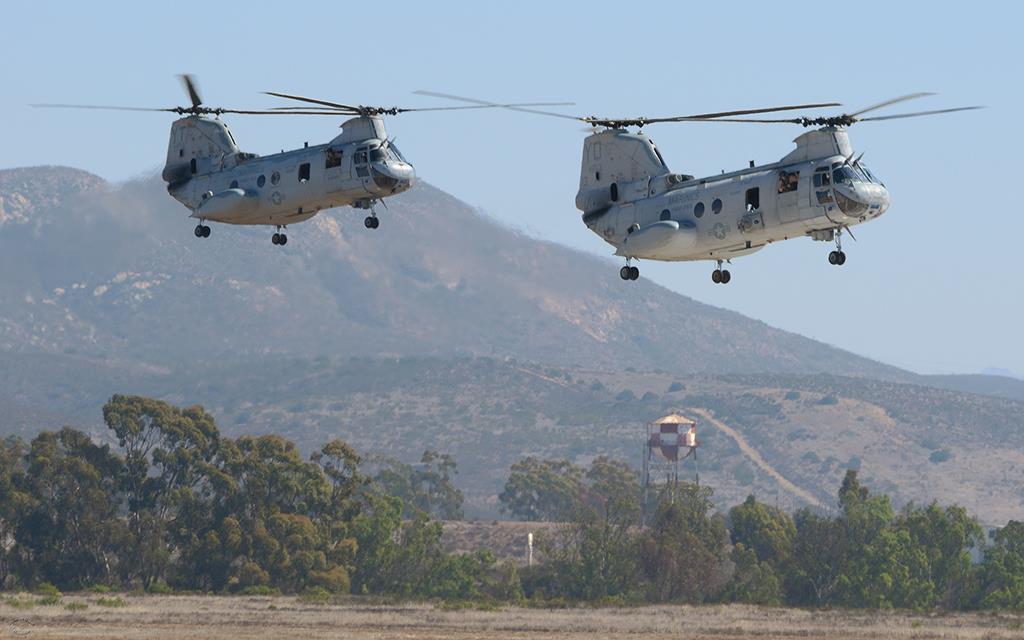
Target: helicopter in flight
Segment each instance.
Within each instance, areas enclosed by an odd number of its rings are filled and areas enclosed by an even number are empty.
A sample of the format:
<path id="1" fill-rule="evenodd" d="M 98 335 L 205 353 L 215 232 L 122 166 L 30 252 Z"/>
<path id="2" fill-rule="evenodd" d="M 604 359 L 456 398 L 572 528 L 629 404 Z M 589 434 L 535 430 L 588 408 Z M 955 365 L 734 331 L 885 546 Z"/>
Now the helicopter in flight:
<path id="1" fill-rule="evenodd" d="M 563 105 L 572 103 L 531 103 L 461 107 L 404 108 L 351 105 L 277 92 L 264 92 L 268 95 L 304 103 L 302 107 L 277 107 L 269 109 L 234 109 L 204 106 L 193 76 L 180 76 L 192 106 L 165 108 L 153 108 L 55 104 L 35 104 L 39 107 L 171 112 L 183 117 L 172 123 L 166 161 L 161 174 L 170 195 L 190 210 L 190 217 L 198 221 L 193 233 L 198 239 L 211 236 L 208 221 L 239 225 L 274 225 L 273 244 L 284 246 L 288 240 L 285 227 L 310 219 L 322 210 L 346 205 L 369 212 L 363 223 L 370 230 L 380 226 L 374 205 L 413 187 L 416 171 L 385 131 L 382 116 L 421 111 Z M 226 123 L 220 119 L 221 114 L 327 116 L 346 119 L 341 126 L 341 133 L 326 143 L 265 156 L 241 151 Z"/>
<path id="2" fill-rule="evenodd" d="M 888 100 L 845 115 L 772 119 L 742 117 L 764 113 L 841 106 L 837 103 L 794 105 L 659 118 L 613 118 L 585 117 L 518 107 L 508 109 L 580 121 L 592 127 L 585 141 L 576 205 L 586 226 L 615 248 L 615 254 L 626 259 L 619 276 L 624 280 L 637 280 L 640 268 L 632 265 L 632 260 L 684 261 L 713 260 L 718 264 L 711 276 L 714 283 L 730 283 L 731 273 L 722 266 L 737 257 L 751 254 L 772 243 L 802 237 L 836 244 L 827 257 L 830 264 L 838 266 L 846 262 L 841 236 L 853 226 L 879 218 L 890 206 L 890 196 L 883 182 L 875 176 L 852 148 L 847 129 L 855 123 L 916 117 L 982 108 L 975 106 L 867 117 L 861 116 L 884 107 L 934 94 L 915 93 Z M 648 124 L 671 122 L 790 123 L 813 129 L 795 138 L 796 148 L 777 162 L 743 169 L 702 178 L 671 172 L 655 143 L 641 131 Z M 416 91 L 420 94 L 486 106 L 496 103 L 429 91 Z"/>

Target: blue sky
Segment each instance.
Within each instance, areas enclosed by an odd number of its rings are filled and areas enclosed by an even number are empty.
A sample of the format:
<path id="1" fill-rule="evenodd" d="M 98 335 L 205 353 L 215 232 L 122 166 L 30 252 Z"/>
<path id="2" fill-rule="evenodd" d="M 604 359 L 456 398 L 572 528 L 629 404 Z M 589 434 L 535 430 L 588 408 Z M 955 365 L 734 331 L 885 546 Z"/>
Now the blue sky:
<path id="1" fill-rule="evenodd" d="M 991 366 L 1024 373 L 1024 290 L 1017 191 L 1022 129 L 1016 118 L 1024 98 L 1019 67 L 1024 58 L 1019 29 L 1024 12 L 1018 3 L 777 3 L 586 2 L 422 3 L 259 2 L 204 4 L 35 2 L 6 5 L 0 52 L 6 62 L 0 92 L 0 167 L 66 163 L 117 181 L 154 171 L 162 164 L 170 118 L 160 115 L 31 110 L 31 101 L 168 106 L 186 103 L 175 74 L 196 73 L 209 105 L 260 107 L 275 104 L 259 91 L 276 90 L 352 102 L 425 106 L 441 103 L 410 93 L 421 88 L 498 100 L 572 100 L 579 114 L 658 116 L 806 101 L 838 101 L 852 109 L 917 90 L 940 94 L 906 106 L 911 110 L 984 103 L 986 111 L 854 126 L 852 144 L 889 188 L 894 202 L 882 220 L 855 229 L 858 241 L 843 245 L 850 258 L 841 270 L 826 263 L 829 246 L 801 238 L 735 261 L 727 288 L 710 283 L 711 263 L 641 265 L 642 274 L 675 291 L 874 358 L 921 372 L 974 372 Z M 507 224 L 533 235 L 605 256 L 611 249 L 584 227 L 574 206 L 583 133 L 572 122 L 507 112 L 408 114 L 388 121 L 389 130 L 422 177 Z M 799 128 L 783 125 L 680 124 L 648 127 L 673 171 L 701 175 L 777 159 L 789 151 Z M 228 120 L 243 149 L 264 153 L 332 138 L 337 124 L 326 119 L 239 117 Z M 617 279 L 617 261 L 593 277 Z M 182 233 L 192 233 L 183 211 Z M 357 215 L 344 209 L 326 215 Z"/>

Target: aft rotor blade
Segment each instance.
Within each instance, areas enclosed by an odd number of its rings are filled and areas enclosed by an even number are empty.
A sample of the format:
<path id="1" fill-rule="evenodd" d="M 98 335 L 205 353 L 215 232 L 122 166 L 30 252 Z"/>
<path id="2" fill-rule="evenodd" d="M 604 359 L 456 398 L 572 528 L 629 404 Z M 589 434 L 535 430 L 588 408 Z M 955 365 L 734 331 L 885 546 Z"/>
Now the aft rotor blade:
<path id="1" fill-rule="evenodd" d="M 170 112 L 176 112 L 176 108 L 155 108 L 135 107 L 119 106 L 97 105 L 63 104 L 43 103 L 29 105 L 35 108 L 54 108 L 77 109 L 111 110 L 126 111 Z"/>
<path id="2" fill-rule="evenodd" d="M 979 109 L 986 108 L 983 106 L 969 106 L 964 107 L 936 110 L 899 114 L 884 116 L 880 116 L 865 118 L 858 118 L 859 122 L 874 121 L 878 121 L 907 118 L 947 113 Z"/>
<path id="3" fill-rule="evenodd" d="M 340 109 L 349 110 L 358 113 L 361 107 L 301 96 L 277 92 L 268 91 L 263 94 L 288 99 Z"/>
<path id="4" fill-rule="evenodd" d="M 180 78 L 190 98 L 193 107 L 196 108 L 203 104 L 197 88 L 197 84 L 194 77 L 189 74 L 182 74 Z"/>
<path id="5" fill-rule="evenodd" d="M 862 114 L 889 106 L 898 103 L 933 95 L 936 95 L 934 93 L 926 92 L 918 92 L 891 99 L 865 108 L 848 115 L 856 117 Z"/>
<path id="6" fill-rule="evenodd" d="M 841 106 L 840 103 L 830 102 L 832 103 L 819 103 L 796 105 L 791 105 L 720 112 L 661 118 L 642 118 L 646 123 L 666 122 L 681 122 L 721 118 L 726 117 L 783 111 Z"/>

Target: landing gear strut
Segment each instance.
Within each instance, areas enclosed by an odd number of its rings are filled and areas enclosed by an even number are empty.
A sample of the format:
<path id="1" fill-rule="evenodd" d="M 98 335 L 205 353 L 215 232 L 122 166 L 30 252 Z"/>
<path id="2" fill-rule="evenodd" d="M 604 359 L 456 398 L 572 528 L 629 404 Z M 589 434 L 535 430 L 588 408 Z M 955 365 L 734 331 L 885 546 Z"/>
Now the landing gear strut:
<path id="1" fill-rule="evenodd" d="M 712 281 L 716 284 L 726 284 L 730 282 L 731 278 L 730 271 L 722 269 L 723 260 L 717 260 L 717 268 L 712 273 Z"/>
<path id="2" fill-rule="evenodd" d="M 846 254 L 842 251 L 841 240 L 842 229 L 841 228 L 836 231 L 836 250 L 832 251 L 828 254 L 828 260 L 831 265 L 838 266 L 845 264 L 846 260 Z"/>
<path id="3" fill-rule="evenodd" d="M 639 271 L 638 267 L 632 266 L 629 265 L 629 260 L 627 260 L 627 264 L 620 269 L 620 278 L 627 281 L 632 280 L 637 280 L 639 277 Z"/>
<path id="4" fill-rule="evenodd" d="M 286 234 L 280 232 L 283 228 L 280 224 L 277 227 L 277 232 L 273 234 L 272 239 L 272 244 L 282 246 L 287 244 L 287 238 Z"/>
<path id="5" fill-rule="evenodd" d="M 206 238 L 210 236 L 211 230 L 209 226 L 203 225 L 202 221 L 194 228 L 194 235 L 198 238 Z"/>

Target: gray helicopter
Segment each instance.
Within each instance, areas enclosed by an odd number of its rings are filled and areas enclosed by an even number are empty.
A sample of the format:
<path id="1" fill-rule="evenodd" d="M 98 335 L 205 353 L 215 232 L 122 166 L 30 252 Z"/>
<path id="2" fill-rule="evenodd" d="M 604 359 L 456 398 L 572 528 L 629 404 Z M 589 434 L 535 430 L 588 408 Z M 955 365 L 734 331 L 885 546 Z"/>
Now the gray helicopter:
<path id="1" fill-rule="evenodd" d="M 626 259 L 619 276 L 624 280 L 637 280 L 640 268 L 630 264 L 634 260 L 682 261 L 713 260 L 718 264 L 711 277 L 714 283 L 730 283 L 731 273 L 721 267 L 735 257 L 751 254 L 774 242 L 801 237 L 836 243 L 827 260 L 838 267 L 847 261 L 841 242 L 844 231 L 852 236 L 851 227 L 880 217 L 891 205 L 888 190 L 853 151 L 846 129 L 856 123 L 931 115 L 982 108 L 976 106 L 869 117 L 860 116 L 891 105 L 933 94 L 914 93 L 867 107 L 853 113 L 835 116 L 764 119 L 739 117 L 770 112 L 840 106 L 836 103 L 795 105 L 660 118 L 612 118 L 582 117 L 518 107 L 509 109 L 581 121 L 590 126 L 592 132 L 585 140 L 576 204 L 587 227 L 615 248 L 615 254 Z M 671 172 L 654 142 L 641 131 L 644 125 L 669 122 L 714 122 L 787 123 L 816 128 L 795 138 L 796 148 L 779 161 L 703 178 Z M 468 102 L 482 106 L 496 103 L 421 90 L 419 94 Z"/>
<path id="2" fill-rule="evenodd" d="M 231 109 L 203 106 L 194 77 L 183 74 L 182 81 L 190 99 L 191 107 L 151 108 L 55 104 L 33 104 L 37 107 L 102 109 L 169 112 L 184 116 L 172 123 L 166 162 L 161 173 L 170 195 L 190 210 L 190 217 L 199 220 L 193 232 L 197 238 L 207 238 L 212 233 L 207 221 L 241 225 L 274 225 L 273 245 L 285 245 L 288 239 L 284 231 L 287 225 L 306 221 L 324 209 L 348 205 L 369 212 L 363 223 L 370 230 L 380 226 L 374 205 L 411 188 L 416 180 L 413 167 L 386 133 L 382 116 L 421 111 L 442 111 L 499 107 L 514 108 L 572 103 L 531 103 L 459 107 L 404 108 L 351 105 L 277 92 L 264 92 L 268 95 L 306 103 L 301 107 L 279 107 L 268 109 Z M 220 119 L 221 114 L 330 116 L 347 118 L 341 125 L 342 132 L 327 143 L 264 156 L 241 151 L 226 123 Z"/>

